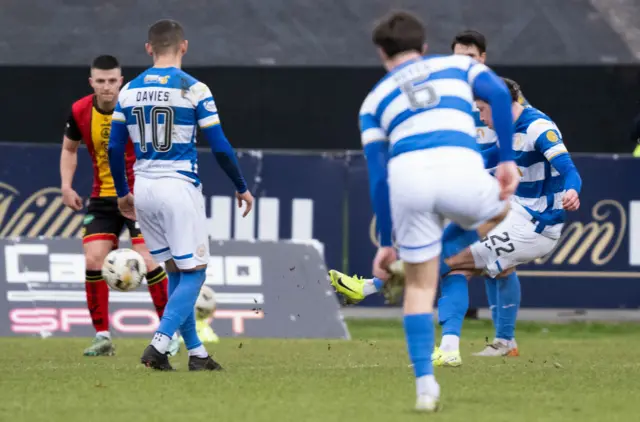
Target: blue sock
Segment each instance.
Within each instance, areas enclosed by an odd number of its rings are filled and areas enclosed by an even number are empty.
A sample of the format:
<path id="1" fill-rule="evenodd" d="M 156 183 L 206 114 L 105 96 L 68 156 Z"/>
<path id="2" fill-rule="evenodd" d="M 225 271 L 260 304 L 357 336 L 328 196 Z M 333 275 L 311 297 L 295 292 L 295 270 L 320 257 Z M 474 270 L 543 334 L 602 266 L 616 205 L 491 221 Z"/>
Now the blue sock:
<path id="1" fill-rule="evenodd" d="M 180 272 L 167 272 L 168 280 L 168 296 L 170 297 L 173 293 L 180 282 L 181 274 Z"/>
<path id="2" fill-rule="evenodd" d="M 373 280 L 373 284 L 375 287 L 377 291 L 381 291 L 384 284 L 384 281 L 376 277 L 374 277 Z"/>
<path id="3" fill-rule="evenodd" d="M 168 297 L 172 297 L 171 296 L 180 282 L 181 274 L 183 273 L 179 272 L 167 272 L 168 280 Z"/>
<path id="4" fill-rule="evenodd" d="M 423 314 L 404 315 L 404 326 L 409 357 L 413 365 L 414 373 L 416 378 L 433 374 L 433 369 L 431 359 L 431 355 L 434 345 L 434 337 L 433 314 Z"/>
<path id="5" fill-rule="evenodd" d="M 187 350 L 192 350 L 202 345 L 202 343 L 199 338 L 196 329 L 196 322 L 195 315 L 192 310 L 190 315 L 186 319 L 180 327 L 180 331 L 184 339 Z"/>
<path id="6" fill-rule="evenodd" d="M 513 340 L 518 311 L 520 306 L 521 298 L 521 288 L 520 281 L 515 271 L 505 278 L 497 280 L 498 290 L 497 299 L 498 321 L 496 329 L 496 337 L 502 339 L 509 340 Z"/>
<path id="7" fill-rule="evenodd" d="M 487 277 L 485 279 L 485 286 L 489 308 L 491 312 L 492 319 L 494 328 L 496 331 L 496 337 L 497 333 L 498 322 L 497 318 L 498 314 L 497 301 L 498 301 L 497 294 L 498 296 L 497 285 L 497 280 L 493 278 Z"/>
<path id="8" fill-rule="evenodd" d="M 197 271 L 181 273 L 180 281 L 170 296 L 167 304 L 157 332 L 170 338 L 187 319 L 189 315 L 193 313 L 194 307 L 202 285 L 206 278 L 205 270 L 199 270 Z M 185 334 L 183 331 L 183 338 Z"/>
<path id="9" fill-rule="evenodd" d="M 455 335 L 460 337 L 463 321 L 469 306 L 469 299 L 468 282 L 465 276 L 461 274 L 447 275 L 441 282 L 441 295 L 438 301 L 438 315 L 439 323 L 442 327 L 442 335 Z"/>

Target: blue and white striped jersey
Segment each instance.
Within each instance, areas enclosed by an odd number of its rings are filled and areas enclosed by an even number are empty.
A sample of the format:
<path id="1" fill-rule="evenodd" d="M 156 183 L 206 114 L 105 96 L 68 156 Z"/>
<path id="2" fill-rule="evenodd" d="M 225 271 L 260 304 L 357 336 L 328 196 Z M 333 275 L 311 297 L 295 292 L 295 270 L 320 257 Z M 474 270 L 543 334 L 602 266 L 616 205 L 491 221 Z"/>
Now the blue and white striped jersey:
<path id="1" fill-rule="evenodd" d="M 562 201 L 565 190 L 565 179 L 551 163 L 554 158 L 569 152 L 563 142 L 561 133 L 557 126 L 547 115 L 532 107 L 526 107 L 515 123 L 515 131 L 513 145 L 515 160 L 521 174 L 521 180 L 513 198 L 515 202 L 522 205 L 537 221 L 543 235 L 553 238 L 559 238 L 566 215 L 562 205 Z"/>
<path id="2" fill-rule="evenodd" d="M 491 147 L 497 142 L 497 136 L 494 130 L 490 128 L 481 120 L 480 116 L 480 112 L 474 102 L 473 114 L 476 126 L 477 134 L 477 138 L 478 146 L 481 151 Z M 518 102 L 525 107 L 530 107 L 530 105 L 526 99 L 522 96 L 519 97 Z"/>
<path id="3" fill-rule="evenodd" d="M 134 168 L 135 175 L 149 178 L 172 177 L 188 180 L 198 185 L 200 181 L 198 175 L 198 160 L 196 148 L 196 124 L 202 129 L 220 124 L 215 102 L 208 87 L 180 69 L 174 67 L 166 68 L 157 68 L 153 67 L 144 72 L 124 86 L 119 95 L 118 102 L 113 115 L 113 124 L 126 124 L 129 135 L 134 145 L 137 159 Z"/>
<path id="4" fill-rule="evenodd" d="M 473 112 L 474 98 L 472 86 L 475 79 L 481 73 L 490 70 L 485 65 L 478 63 L 469 57 L 461 55 L 421 57 L 407 62 L 388 73 L 373 89 L 363 102 L 359 115 L 362 145 L 366 145 L 373 142 L 388 141 L 391 158 L 405 152 L 443 146 L 458 146 L 477 150 L 476 138 L 477 134 Z"/>
<path id="5" fill-rule="evenodd" d="M 473 115 L 476 127 L 476 138 L 478 145 L 478 147 L 481 151 L 488 148 L 492 147 L 497 141 L 497 137 L 496 133 L 483 122 L 480 117 L 480 112 L 475 103 L 474 102 L 473 109 Z"/>

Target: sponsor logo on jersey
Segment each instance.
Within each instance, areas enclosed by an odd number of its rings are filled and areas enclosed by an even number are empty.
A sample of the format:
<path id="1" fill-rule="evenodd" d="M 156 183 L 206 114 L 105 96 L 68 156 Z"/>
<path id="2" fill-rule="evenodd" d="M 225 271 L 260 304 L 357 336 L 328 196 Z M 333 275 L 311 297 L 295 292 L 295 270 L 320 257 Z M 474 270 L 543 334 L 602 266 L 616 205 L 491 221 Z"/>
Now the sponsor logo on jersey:
<path id="1" fill-rule="evenodd" d="M 155 75 L 146 75 L 144 78 L 143 82 L 146 84 L 152 83 L 167 84 L 170 78 L 170 75 L 163 76 Z"/>

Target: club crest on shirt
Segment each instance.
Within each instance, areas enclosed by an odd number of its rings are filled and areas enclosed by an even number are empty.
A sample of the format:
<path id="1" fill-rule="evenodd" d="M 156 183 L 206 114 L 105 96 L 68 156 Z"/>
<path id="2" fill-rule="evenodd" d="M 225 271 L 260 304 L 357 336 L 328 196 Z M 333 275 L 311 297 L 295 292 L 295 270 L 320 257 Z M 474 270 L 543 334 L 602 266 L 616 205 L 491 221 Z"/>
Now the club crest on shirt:
<path id="1" fill-rule="evenodd" d="M 549 129 L 546 133 L 546 139 L 553 143 L 558 142 L 559 139 L 557 135 L 554 131 L 550 130 Z"/>

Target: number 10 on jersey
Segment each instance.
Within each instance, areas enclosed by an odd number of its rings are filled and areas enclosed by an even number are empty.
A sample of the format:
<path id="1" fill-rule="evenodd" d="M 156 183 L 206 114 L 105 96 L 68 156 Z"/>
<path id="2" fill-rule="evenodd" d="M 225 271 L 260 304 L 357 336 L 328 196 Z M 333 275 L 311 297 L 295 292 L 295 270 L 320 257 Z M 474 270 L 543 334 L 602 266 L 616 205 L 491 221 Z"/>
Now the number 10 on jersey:
<path id="1" fill-rule="evenodd" d="M 157 152 L 168 152 L 171 148 L 173 128 L 174 112 L 172 108 L 164 106 L 155 106 L 151 108 L 149 115 L 149 122 L 145 122 L 145 116 L 144 107 L 139 106 L 132 109 L 132 114 L 135 118 L 140 134 L 140 149 L 143 153 L 147 153 L 147 142 L 149 142 L 147 129 L 150 129 L 152 149 Z"/>

